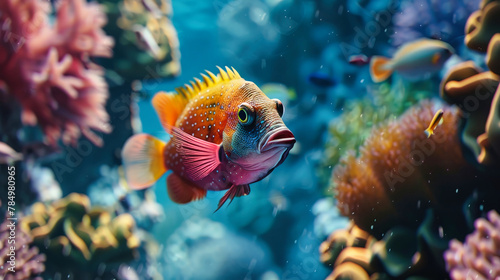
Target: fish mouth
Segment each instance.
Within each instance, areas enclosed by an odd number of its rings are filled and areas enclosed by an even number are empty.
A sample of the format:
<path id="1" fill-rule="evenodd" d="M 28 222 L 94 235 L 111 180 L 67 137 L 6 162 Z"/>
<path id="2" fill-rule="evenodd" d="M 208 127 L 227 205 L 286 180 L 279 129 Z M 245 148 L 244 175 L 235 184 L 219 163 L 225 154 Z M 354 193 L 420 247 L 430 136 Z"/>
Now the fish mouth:
<path id="1" fill-rule="evenodd" d="M 278 147 L 282 147 L 286 148 L 291 149 L 296 141 L 294 135 L 287 127 L 282 127 L 268 132 L 261 141 L 259 145 L 259 149 L 261 153 Z"/>

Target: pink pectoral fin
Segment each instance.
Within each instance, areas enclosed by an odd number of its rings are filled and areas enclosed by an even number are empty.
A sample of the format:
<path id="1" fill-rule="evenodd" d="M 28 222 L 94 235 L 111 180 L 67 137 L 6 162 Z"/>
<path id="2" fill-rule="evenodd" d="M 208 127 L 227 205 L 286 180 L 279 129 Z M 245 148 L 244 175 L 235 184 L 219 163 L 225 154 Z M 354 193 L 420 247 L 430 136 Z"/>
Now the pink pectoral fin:
<path id="1" fill-rule="evenodd" d="M 209 175 L 211 172 L 215 170 L 220 163 L 219 155 L 220 145 L 197 138 L 188 134 L 177 127 L 172 127 L 172 139 L 182 160 L 182 164 L 184 165 L 186 174 L 192 181 L 198 181 Z"/>
<path id="2" fill-rule="evenodd" d="M 242 196 L 247 195 L 250 193 L 250 188 L 248 184 L 246 185 L 237 185 L 239 186 L 234 185 L 228 190 L 220 200 L 218 204 L 218 208 L 214 211 L 214 213 L 220 209 L 229 198 L 231 199 L 230 204 L 234 198 L 234 197 L 238 197 Z"/>

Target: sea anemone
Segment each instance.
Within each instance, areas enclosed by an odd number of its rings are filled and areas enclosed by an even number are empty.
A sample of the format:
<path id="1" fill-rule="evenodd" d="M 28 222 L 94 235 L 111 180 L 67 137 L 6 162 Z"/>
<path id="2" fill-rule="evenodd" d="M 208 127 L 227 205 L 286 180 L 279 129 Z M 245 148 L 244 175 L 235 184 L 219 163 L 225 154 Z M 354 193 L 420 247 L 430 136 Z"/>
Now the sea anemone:
<path id="1" fill-rule="evenodd" d="M 445 252 L 444 257 L 447 264 L 447 269 L 450 273 L 451 278 L 456 280 L 467 279 L 498 279 L 500 276 L 500 214 L 493 210 L 488 213 L 488 219 L 480 218 L 475 221 L 475 226 L 476 230 L 468 236 L 463 244 L 457 240 L 450 241 L 450 248 Z"/>
<path id="2" fill-rule="evenodd" d="M 6 92 L 14 96 L 23 108 L 21 117 L 24 124 L 31 125 L 40 125 L 48 142 L 54 144 L 61 138 L 65 144 L 75 144 L 77 139 L 83 134 L 97 145 L 102 145 L 102 139 L 94 133 L 108 133 L 111 129 L 108 123 L 108 115 L 104 108 L 108 95 L 107 86 L 103 78 L 103 70 L 91 61 L 91 57 L 110 57 L 113 40 L 104 34 L 101 28 L 106 24 L 106 17 L 100 6 L 95 3 L 88 3 L 84 0 L 59 1 L 54 24 L 49 24 L 50 2 L 41 0 L 6 0 L 0 2 L 0 37 L 4 40 L 0 41 L 0 83 L 5 85 Z"/>
<path id="3" fill-rule="evenodd" d="M 339 208 L 342 214 L 353 219 L 360 228 L 378 237 L 397 224 L 415 228 L 419 225 L 428 207 L 443 205 L 460 205 L 470 191 L 464 188 L 465 183 L 472 178 L 469 166 L 463 158 L 457 135 L 458 125 L 458 110 L 435 101 L 424 101 L 410 109 L 397 120 L 392 120 L 383 126 L 373 130 L 371 135 L 360 149 L 360 156 L 356 158 L 352 153 L 347 155 L 335 169 L 332 176 Z M 438 109 L 444 109 L 443 124 L 435 129 L 435 134 L 427 138 L 424 132 Z"/>
<path id="4" fill-rule="evenodd" d="M 415 89 L 404 90 L 402 84 L 392 87 L 387 83 L 382 83 L 368 87 L 369 94 L 360 100 L 349 100 L 344 107 L 342 115 L 329 125 L 329 136 L 325 145 L 325 155 L 322 170 L 326 170 L 330 173 L 331 166 L 336 166 L 342 157 L 349 151 L 353 151 L 355 156 L 359 156 L 359 149 L 370 135 L 372 128 L 389 119 L 397 117 L 404 113 L 408 108 L 422 100 L 432 97 L 432 92 L 427 90 Z M 328 177 L 332 174 L 325 174 L 324 177 Z"/>
<path id="5" fill-rule="evenodd" d="M 5 218 L 4 222 L 0 224 L 0 263 L 2 264 L 0 267 L 0 276 L 6 280 L 22 280 L 26 279 L 41 280 L 42 278 L 37 276 L 44 272 L 45 268 L 44 263 L 46 259 L 45 255 L 40 253 L 38 248 L 32 245 L 32 238 L 26 233 L 18 228 L 17 220 L 9 220 Z M 13 252 L 15 257 L 12 263 L 9 263 L 11 251 Z M 10 226 L 13 221 L 16 224 L 12 228 L 16 234 L 12 235 Z M 15 272 L 14 273 L 9 270 L 10 267 L 14 267 Z M 15 243 L 9 243 L 9 240 L 15 240 Z M 11 247 L 15 247 L 15 250 L 11 250 Z M 14 238 L 9 239 L 10 236 L 14 236 Z"/>

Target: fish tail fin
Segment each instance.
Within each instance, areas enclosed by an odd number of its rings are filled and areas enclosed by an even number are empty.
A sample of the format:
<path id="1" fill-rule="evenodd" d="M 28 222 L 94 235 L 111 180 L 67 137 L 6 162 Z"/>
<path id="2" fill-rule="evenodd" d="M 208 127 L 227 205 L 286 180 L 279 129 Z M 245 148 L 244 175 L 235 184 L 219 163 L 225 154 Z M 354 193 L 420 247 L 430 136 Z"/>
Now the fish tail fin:
<path id="1" fill-rule="evenodd" d="M 429 128 L 428 127 L 425 131 L 425 133 L 428 139 L 432 134 L 433 136 L 433 131 Z"/>
<path id="2" fill-rule="evenodd" d="M 390 58 L 385 57 L 381 56 L 374 56 L 371 58 L 370 65 L 370 74 L 373 81 L 378 83 L 383 81 L 387 79 L 391 75 L 393 71 L 390 67 L 387 67 L 389 62 L 390 62 Z"/>
<path id="3" fill-rule="evenodd" d="M 122 151 L 123 164 L 124 166 L 126 179 L 131 188 L 137 190 L 146 188 L 154 184 L 167 170 L 164 159 L 164 151 L 166 143 L 148 134 L 136 134 L 127 140 Z"/>

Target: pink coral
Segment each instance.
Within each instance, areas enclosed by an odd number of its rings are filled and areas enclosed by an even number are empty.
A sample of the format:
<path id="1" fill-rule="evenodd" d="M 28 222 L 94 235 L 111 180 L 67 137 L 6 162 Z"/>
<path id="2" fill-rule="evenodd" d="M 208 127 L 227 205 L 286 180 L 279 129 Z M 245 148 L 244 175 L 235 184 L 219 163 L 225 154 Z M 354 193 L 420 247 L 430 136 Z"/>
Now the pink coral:
<path id="1" fill-rule="evenodd" d="M 467 279 L 500 279 L 500 216 L 494 209 L 488 213 L 488 220 L 481 218 L 475 221 L 475 231 L 467 236 L 465 243 L 463 244 L 456 240 L 451 240 L 449 249 L 445 252 L 444 257 L 447 264 L 447 268 L 450 273 L 451 278 L 456 280 Z"/>
<path id="2" fill-rule="evenodd" d="M 0 225 L 0 265 L 0 279 L 11 280 L 21 280 L 25 279 L 42 280 L 42 277 L 36 276 L 45 271 L 45 267 L 44 263 L 47 257 L 43 254 L 39 253 L 39 249 L 35 246 L 32 246 L 32 238 L 23 230 L 16 228 L 15 243 L 9 243 L 10 230 L 9 226 L 11 221 L 9 221 L 6 217 Z M 9 271 L 10 264 L 9 263 L 10 258 L 8 254 L 12 252 L 10 247 L 15 247 L 15 274 Z"/>
<path id="3" fill-rule="evenodd" d="M 49 24 L 50 2 L 42 0 L 2 0 L 0 6 L 0 81 L 6 84 L 8 92 L 17 98 L 23 107 L 22 118 L 24 124 L 33 125 L 40 125 L 49 143 L 54 144 L 61 138 L 65 144 L 74 144 L 82 134 L 98 145 L 102 145 L 102 140 L 95 132 L 110 133 L 109 118 L 104 106 L 108 97 L 107 86 L 103 78 L 103 70 L 91 61 L 91 57 L 110 57 L 112 53 L 113 41 L 111 37 L 106 36 L 102 28 L 107 21 L 100 5 L 82 0 L 73 0 L 59 1 L 54 24 Z"/>

